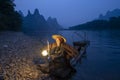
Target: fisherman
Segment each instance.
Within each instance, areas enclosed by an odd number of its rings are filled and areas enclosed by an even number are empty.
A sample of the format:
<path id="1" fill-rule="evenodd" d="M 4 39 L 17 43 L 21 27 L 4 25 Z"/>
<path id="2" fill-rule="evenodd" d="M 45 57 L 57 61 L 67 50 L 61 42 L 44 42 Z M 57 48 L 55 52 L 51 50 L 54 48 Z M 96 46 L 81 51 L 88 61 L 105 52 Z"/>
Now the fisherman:
<path id="1" fill-rule="evenodd" d="M 66 40 L 63 36 L 59 35 L 52 35 L 52 37 L 55 41 L 55 42 L 49 45 L 50 50 L 54 49 L 56 47 L 61 47 L 65 50 L 66 54 L 66 58 L 69 60 L 77 56 L 78 55 L 78 51 L 74 48 L 68 44 L 67 45 Z"/>
<path id="2" fill-rule="evenodd" d="M 52 35 L 52 37 L 55 41 L 55 42 L 49 45 L 49 51 L 51 60 L 52 59 L 49 65 L 50 70 L 50 74 L 53 76 L 62 77 L 62 78 L 66 77 L 69 73 L 73 72 L 77 72 L 76 71 L 72 66 L 71 67 L 70 60 L 78 55 L 78 51 L 74 48 L 66 43 L 66 40 L 63 36 L 59 35 Z M 47 46 L 46 48 L 48 48 Z"/>

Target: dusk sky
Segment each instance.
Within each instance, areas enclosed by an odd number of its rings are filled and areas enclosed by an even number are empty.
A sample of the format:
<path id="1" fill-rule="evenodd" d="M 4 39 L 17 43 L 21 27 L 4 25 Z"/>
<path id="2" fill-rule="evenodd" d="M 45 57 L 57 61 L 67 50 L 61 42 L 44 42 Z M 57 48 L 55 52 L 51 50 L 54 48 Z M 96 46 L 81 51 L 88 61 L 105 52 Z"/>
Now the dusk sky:
<path id="1" fill-rule="evenodd" d="M 104 15 L 108 10 L 112 11 L 111 10 L 118 8 L 120 9 L 120 0 L 15 0 L 16 8 L 16 10 L 21 10 L 24 14 L 25 15 L 26 15 L 28 10 L 30 10 L 32 14 L 34 10 L 34 9 L 38 8 L 41 15 L 42 14 L 45 18 L 46 19 L 50 16 L 54 18 L 57 18 L 58 21 L 61 25 L 66 27 L 80 24 L 84 23 L 88 21 L 94 20 L 94 19 L 98 18 L 99 14 L 103 13 L 102 14 Z"/>

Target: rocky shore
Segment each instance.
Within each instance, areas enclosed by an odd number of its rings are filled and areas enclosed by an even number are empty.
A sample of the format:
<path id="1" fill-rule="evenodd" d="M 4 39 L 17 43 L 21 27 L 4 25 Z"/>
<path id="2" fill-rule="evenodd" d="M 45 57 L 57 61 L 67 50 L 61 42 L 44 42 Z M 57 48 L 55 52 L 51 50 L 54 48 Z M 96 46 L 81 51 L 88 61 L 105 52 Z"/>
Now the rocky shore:
<path id="1" fill-rule="evenodd" d="M 37 68 L 36 64 L 33 62 L 39 59 L 41 59 L 40 56 L 40 50 L 43 45 L 41 41 L 39 40 L 41 39 L 36 39 L 26 35 L 25 34 L 21 32 L 16 32 L 6 31 L 4 32 L 0 32 L 0 80 L 43 80 L 44 76 L 48 76 L 45 74 L 44 74 L 39 70 Z M 47 80 L 46 78 L 45 80 Z"/>

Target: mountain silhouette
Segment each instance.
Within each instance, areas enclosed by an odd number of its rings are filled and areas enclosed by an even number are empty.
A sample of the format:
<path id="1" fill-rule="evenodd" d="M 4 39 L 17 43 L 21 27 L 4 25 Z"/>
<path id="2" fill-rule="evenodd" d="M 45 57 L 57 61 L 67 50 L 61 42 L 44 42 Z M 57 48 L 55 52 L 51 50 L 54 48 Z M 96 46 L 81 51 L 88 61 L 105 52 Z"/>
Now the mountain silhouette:
<path id="1" fill-rule="evenodd" d="M 109 18 L 114 17 L 119 17 L 120 15 L 120 9 L 115 9 L 111 11 L 107 11 L 107 13 L 105 15 L 101 14 L 100 14 L 98 19 L 103 20 L 109 20 Z"/>
<path id="2" fill-rule="evenodd" d="M 63 28 L 58 24 L 58 22 L 56 18 L 55 18 L 48 17 L 47 22 L 50 27 L 54 29 L 52 30 L 59 30 Z"/>
<path id="3" fill-rule="evenodd" d="M 103 16 L 101 13 L 98 19 L 94 20 L 81 24 L 70 27 L 68 28 L 71 30 L 120 30 L 120 9 L 114 9 L 113 11 L 109 11 Z"/>
<path id="4" fill-rule="evenodd" d="M 58 23 L 57 19 L 55 18 L 53 18 L 49 17 L 46 21 L 44 17 L 44 16 L 40 14 L 38 9 L 35 9 L 33 14 L 32 15 L 29 9 L 28 12 L 27 16 L 23 16 L 23 31 L 29 33 L 37 33 L 50 31 L 48 32 L 54 32 L 54 31 L 62 29 L 62 28 Z M 22 12 L 20 11 L 19 12 L 22 16 Z"/>

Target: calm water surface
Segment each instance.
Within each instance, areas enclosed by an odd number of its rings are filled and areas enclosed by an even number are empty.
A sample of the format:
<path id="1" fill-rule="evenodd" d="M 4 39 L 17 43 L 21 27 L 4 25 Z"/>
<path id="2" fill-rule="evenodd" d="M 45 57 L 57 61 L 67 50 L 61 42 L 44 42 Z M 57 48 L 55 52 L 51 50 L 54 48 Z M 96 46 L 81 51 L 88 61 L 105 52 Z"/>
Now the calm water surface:
<path id="1" fill-rule="evenodd" d="M 72 78 L 72 80 L 120 80 L 120 32 L 118 31 L 60 31 L 59 33 L 63 35 L 63 36 L 67 38 L 67 43 L 71 44 L 72 45 L 71 43 L 74 41 L 82 40 L 83 39 L 82 36 L 83 36 L 85 32 L 87 36 L 86 37 L 89 41 L 90 39 L 90 45 L 87 49 L 87 55 L 84 59 L 83 57 L 81 63 L 80 63 L 76 66 L 77 72 Z M 80 34 L 79 36 L 74 33 L 76 32 Z"/>

